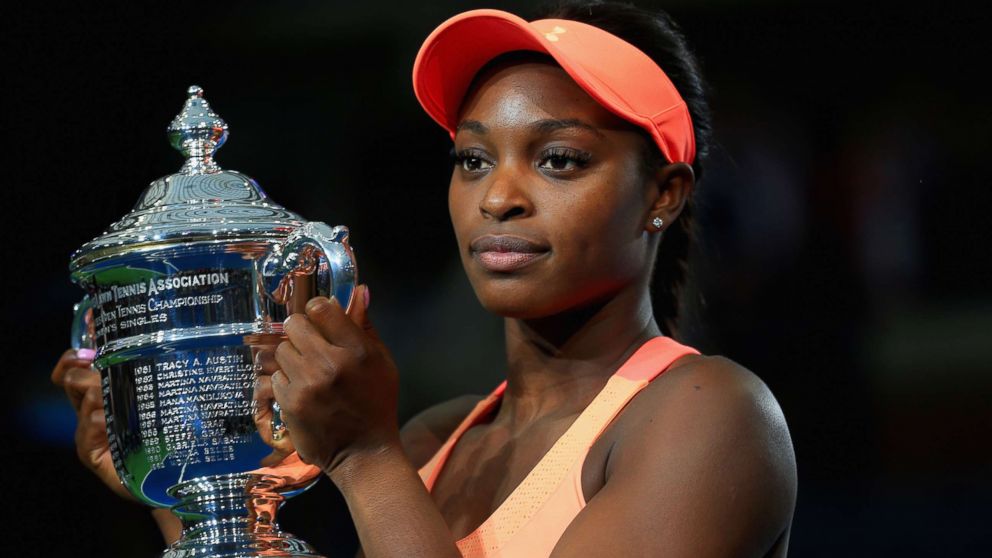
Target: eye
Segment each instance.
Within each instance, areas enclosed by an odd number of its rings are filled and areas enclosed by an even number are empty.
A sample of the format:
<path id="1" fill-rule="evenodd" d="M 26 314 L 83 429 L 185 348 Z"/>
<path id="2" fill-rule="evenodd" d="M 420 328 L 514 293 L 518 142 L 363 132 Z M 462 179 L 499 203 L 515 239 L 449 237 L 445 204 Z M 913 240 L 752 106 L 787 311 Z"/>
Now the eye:
<path id="1" fill-rule="evenodd" d="M 577 170 L 585 167 L 589 162 L 591 155 L 588 153 L 569 148 L 559 147 L 544 150 L 538 163 L 538 167 L 544 170 L 554 172 L 565 172 Z"/>
<path id="2" fill-rule="evenodd" d="M 468 149 L 456 151 L 453 148 L 452 153 L 453 164 L 466 172 L 472 173 L 485 172 L 492 168 L 494 164 L 485 153 L 477 149 Z"/>

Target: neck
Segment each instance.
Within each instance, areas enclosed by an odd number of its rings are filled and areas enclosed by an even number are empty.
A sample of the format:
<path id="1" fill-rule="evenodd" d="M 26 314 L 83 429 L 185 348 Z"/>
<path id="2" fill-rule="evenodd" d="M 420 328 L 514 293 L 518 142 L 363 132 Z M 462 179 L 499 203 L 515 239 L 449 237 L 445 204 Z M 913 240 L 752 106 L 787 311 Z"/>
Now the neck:
<path id="1" fill-rule="evenodd" d="M 647 286 L 640 286 L 619 293 L 613 298 L 562 314 L 535 320 L 505 319 L 505 330 L 508 364 L 507 387 L 496 421 L 518 428 L 523 428 L 542 418 L 573 415 L 584 409 L 631 354 L 646 341 L 661 334 L 653 316 Z"/>

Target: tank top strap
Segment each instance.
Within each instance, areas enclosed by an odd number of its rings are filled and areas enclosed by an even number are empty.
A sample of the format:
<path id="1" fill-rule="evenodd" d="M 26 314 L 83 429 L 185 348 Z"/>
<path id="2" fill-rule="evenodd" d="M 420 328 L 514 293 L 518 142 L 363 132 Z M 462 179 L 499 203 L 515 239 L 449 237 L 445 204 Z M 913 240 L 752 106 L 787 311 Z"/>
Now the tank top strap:
<path id="1" fill-rule="evenodd" d="M 698 350 L 689 346 L 681 344 L 669 337 L 661 336 L 650 339 L 644 343 L 621 367 L 614 375 L 636 382 L 641 382 L 645 385 L 667 370 L 670 365 L 677 359 L 690 354 L 700 354 Z"/>
<path id="2" fill-rule="evenodd" d="M 441 447 L 427 463 L 420 468 L 418 472 L 428 490 L 432 489 L 440 472 L 448 458 L 455 444 L 465 432 L 490 414 L 499 403 L 506 388 L 506 381 L 504 381 L 486 397 L 477 403 Z"/>
<path id="3" fill-rule="evenodd" d="M 668 337 L 660 336 L 649 340 L 634 353 L 609 380 L 606 385 L 577 419 L 562 438 L 567 440 L 568 451 L 562 458 L 567 461 L 574 455 L 584 457 L 587 451 L 633 398 L 653 380 L 667 370 L 673 362 L 682 356 L 700 353 L 696 349 L 683 345 Z"/>

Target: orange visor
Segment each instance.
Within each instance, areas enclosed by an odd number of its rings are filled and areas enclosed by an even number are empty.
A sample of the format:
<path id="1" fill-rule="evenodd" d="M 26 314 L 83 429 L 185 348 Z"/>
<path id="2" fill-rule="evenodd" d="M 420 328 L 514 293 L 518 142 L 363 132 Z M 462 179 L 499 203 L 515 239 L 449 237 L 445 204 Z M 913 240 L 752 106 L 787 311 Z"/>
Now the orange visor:
<path id="1" fill-rule="evenodd" d="M 576 21 L 549 19 L 528 22 L 517 16 L 500 10 L 480 9 L 459 14 L 444 22 L 430 34 L 418 53 L 413 70 L 414 92 L 427 113 L 454 137 L 457 125 L 458 112 L 472 79 L 487 62 L 504 53 L 521 50 L 546 53 L 553 57 L 581 88 L 608 110 L 649 132 L 668 162 L 692 163 L 695 156 L 695 141 L 691 119 L 686 104 L 668 77 L 656 63 L 636 47 L 602 29 Z"/>

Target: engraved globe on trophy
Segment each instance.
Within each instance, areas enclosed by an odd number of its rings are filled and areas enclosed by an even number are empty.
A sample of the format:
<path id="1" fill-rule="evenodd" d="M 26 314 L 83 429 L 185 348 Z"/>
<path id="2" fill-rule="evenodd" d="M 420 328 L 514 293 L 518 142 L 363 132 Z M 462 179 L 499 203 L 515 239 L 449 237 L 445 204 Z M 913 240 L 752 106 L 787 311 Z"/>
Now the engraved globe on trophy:
<path id="1" fill-rule="evenodd" d="M 167 129 L 171 143 L 187 157 L 180 172 L 154 181 L 145 189 L 133 210 L 71 256 L 72 279 L 88 292 L 75 311 L 74 346 L 96 349 L 95 365 L 101 372 L 110 450 L 121 481 L 134 496 L 151 506 L 168 507 L 183 521 L 183 537 L 163 553 L 170 558 L 201 556 L 318 556 L 309 545 L 280 530 L 274 516 L 285 498 L 308 488 L 318 479 L 319 470 L 300 461 L 279 419 L 277 406 L 260 414 L 253 399 L 254 356 L 260 348 L 272 347 L 282 339 L 282 322 L 292 311 L 300 311 L 312 295 L 334 296 L 347 307 L 351 302 L 358 275 L 346 228 L 306 221 L 269 199 L 253 179 L 238 172 L 220 169 L 212 157 L 228 136 L 227 124 L 211 110 L 199 87 L 192 86 L 182 111 Z"/>

